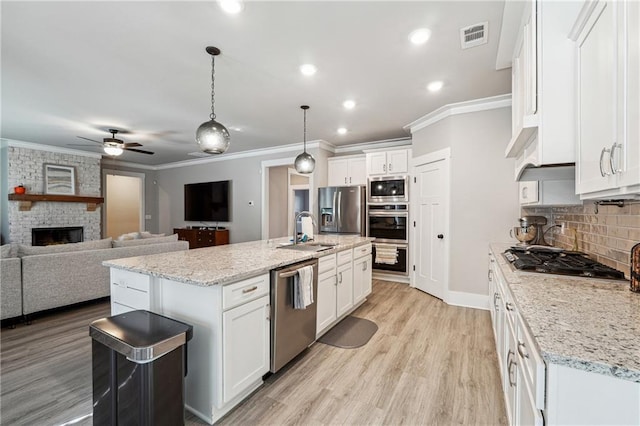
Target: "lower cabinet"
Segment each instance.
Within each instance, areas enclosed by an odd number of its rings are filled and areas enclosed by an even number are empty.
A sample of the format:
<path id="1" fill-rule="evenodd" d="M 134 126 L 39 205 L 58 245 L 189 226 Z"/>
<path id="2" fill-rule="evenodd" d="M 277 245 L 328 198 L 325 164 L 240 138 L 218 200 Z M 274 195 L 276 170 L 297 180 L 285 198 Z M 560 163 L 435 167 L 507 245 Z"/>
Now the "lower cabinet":
<path id="1" fill-rule="evenodd" d="M 353 267 L 351 263 L 348 264 L 337 266 L 337 287 L 336 296 L 337 316 L 339 317 L 346 313 L 354 306 L 353 299 Z"/>
<path id="2" fill-rule="evenodd" d="M 372 291 L 372 266 L 371 245 L 366 245 L 363 250 L 359 247 L 354 250 L 353 273 L 353 298 L 354 304 L 357 304 L 364 300 Z M 362 257 L 357 257 L 359 255 Z"/>
<path id="3" fill-rule="evenodd" d="M 240 394 L 269 370 L 270 352 L 270 321 L 269 294 L 261 298 L 234 308 L 223 313 L 222 323 L 223 343 L 223 401 L 227 403 Z"/>

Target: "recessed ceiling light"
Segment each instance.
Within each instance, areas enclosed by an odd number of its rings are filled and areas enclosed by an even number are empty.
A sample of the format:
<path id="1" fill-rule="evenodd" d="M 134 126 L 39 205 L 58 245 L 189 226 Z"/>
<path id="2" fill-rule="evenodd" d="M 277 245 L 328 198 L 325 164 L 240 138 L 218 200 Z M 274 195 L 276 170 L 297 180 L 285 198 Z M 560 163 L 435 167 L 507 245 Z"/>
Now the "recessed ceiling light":
<path id="1" fill-rule="evenodd" d="M 436 92 L 442 89 L 443 85 L 443 82 L 441 81 L 433 81 L 427 85 L 427 89 L 431 92 Z"/>
<path id="2" fill-rule="evenodd" d="M 348 130 L 346 128 L 342 127 L 340 128 L 338 128 L 337 131 L 338 134 L 342 135 L 346 134 Z"/>
<path id="3" fill-rule="evenodd" d="M 242 11 L 244 7 L 243 2 L 239 0 L 219 0 L 218 2 L 221 8 L 226 12 L 230 14 L 236 14 Z"/>
<path id="4" fill-rule="evenodd" d="M 425 28 L 421 28 L 413 31 L 409 34 L 409 38 L 410 42 L 416 45 L 420 45 L 426 43 L 429 39 L 431 35 L 431 30 Z"/>
<path id="5" fill-rule="evenodd" d="M 343 107 L 346 109 L 353 109 L 356 105 L 355 101 L 351 100 L 345 100 L 343 103 Z"/>
<path id="6" fill-rule="evenodd" d="M 314 75 L 317 71 L 317 69 L 314 65 L 310 64 L 305 64 L 301 66 L 300 67 L 300 71 L 303 75 L 310 76 Z"/>

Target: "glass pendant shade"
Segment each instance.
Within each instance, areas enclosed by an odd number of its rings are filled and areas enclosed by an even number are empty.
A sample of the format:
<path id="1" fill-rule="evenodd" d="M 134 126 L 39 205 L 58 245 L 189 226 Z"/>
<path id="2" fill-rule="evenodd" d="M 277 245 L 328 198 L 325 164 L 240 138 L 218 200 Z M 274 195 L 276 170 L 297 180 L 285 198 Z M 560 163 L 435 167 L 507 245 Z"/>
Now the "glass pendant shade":
<path id="1" fill-rule="evenodd" d="M 310 154 L 305 151 L 297 156 L 294 163 L 296 171 L 299 173 L 308 174 L 313 172 L 315 168 L 315 159 Z"/>
<path id="2" fill-rule="evenodd" d="M 303 127 L 304 131 L 303 136 L 303 153 L 299 154 L 296 158 L 294 162 L 295 170 L 299 173 L 305 174 L 309 174 L 313 172 L 315 168 L 315 160 L 312 155 L 306 152 L 306 112 L 310 106 L 304 105 L 299 108 L 303 109 L 304 117 L 304 123 Z"/>
<path id="3" fill-rule="evenodd" d="M 230 144 L 230 136 L 226 127 L 212 119 L 211 120 L 201 124 L 196 131 L 196 141 L 202 151 L 211 154 L 221 154 L 227 151 Z"/>

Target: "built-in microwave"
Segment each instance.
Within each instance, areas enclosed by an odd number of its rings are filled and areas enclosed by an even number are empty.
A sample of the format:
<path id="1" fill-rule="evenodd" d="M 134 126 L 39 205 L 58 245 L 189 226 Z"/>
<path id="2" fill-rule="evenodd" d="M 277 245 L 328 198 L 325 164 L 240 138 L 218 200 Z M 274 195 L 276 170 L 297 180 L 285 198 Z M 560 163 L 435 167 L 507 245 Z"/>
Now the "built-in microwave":
<path id="1" fill-rule="evenodd" d="M 405 203 L 409 202 L 408 193 L 409 182 L 408 181 L 409 177 L 405 175 L 406 176 L 382 177 L 372 177 L 368 179 L 368 199 L 369 203 Z"/>

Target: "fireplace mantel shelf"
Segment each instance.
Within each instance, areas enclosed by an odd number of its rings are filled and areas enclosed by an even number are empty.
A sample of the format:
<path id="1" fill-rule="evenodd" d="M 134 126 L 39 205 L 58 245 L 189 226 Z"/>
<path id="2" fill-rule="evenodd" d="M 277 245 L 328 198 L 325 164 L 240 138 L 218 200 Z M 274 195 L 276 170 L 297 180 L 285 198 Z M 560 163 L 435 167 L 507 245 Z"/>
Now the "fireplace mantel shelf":
<path id="1" fill-rule="evenodd" d="M 20 201 L 19 210 L 22 211 L 30 211 L 33 202 L 62 202 L 85 203 L 87 204 L 87 211 L 95 211 L 98 205 L 104 203 L 104 198 L 102 197 L 83 196 L 50 194 L 9 194 L 7 198 L 11 201 Z"/>

